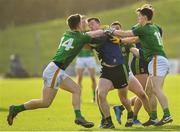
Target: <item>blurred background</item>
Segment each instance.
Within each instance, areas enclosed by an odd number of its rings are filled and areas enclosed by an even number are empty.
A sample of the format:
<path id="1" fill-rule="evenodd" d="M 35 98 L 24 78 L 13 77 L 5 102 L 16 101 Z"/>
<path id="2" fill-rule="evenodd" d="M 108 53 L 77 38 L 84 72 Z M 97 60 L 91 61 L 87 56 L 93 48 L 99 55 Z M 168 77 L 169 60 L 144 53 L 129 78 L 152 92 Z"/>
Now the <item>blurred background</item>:
<path id="1" fill-rule="evenodd" d="M 180 18 L 180 0 L 0 0 L 0 76 L 12 76 L 9 74 L 16 74 L 15 72 L 19 70 L 22 74 L 20 77 L 37 76 L 41 76 L 44 67 L 50 62 L 56 51 L 59 44 L 59 41 L 62 35 L 68 28 L 66 25 L 66 18 L 71 14 L 78 13 L 87 15 L 89 17 L 98 17 L 101 19 L 102 23 L 106 25 L 111 23 L 113 21 L 117 20 L 121 22 L 124 29 L 129 29 L 136 24 L 136 15 L 135 10 L 143 4 L 147 3 L 151 3 L 155 9 L 154 22 L 158 24 L 162 27 L 163 31 L 163 37 L 165 49 L 170 62 L 171 68 L 171 73 L 176 74 L 180 73 L 180 24 L 179 26 Z M 69 73 L 73 75 L 74 73 L 74 67 L 73 62 L 69 69 Z M 12 68 L 17 68 L 14 72 Z"/>

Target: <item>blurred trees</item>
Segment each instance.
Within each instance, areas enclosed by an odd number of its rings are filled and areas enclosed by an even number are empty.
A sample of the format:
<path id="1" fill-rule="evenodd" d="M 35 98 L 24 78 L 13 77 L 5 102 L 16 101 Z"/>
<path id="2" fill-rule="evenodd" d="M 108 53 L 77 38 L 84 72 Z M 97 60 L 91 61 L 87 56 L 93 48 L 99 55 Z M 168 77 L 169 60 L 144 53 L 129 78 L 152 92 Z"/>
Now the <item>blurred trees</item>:
<path id="1" fill-rule="evenodd" d="M 47 20 L 67 16 L 72 13 L 83 13 L 81 14 L 91 13 L 102 10 L 119 7 L 122 6 L 133 3 L 139 1 L 137 0 L 0 0 L 0 28 L 3 28 L 9 25 L 15 25 L 28 24 L 36 22 L 40 22 L 47 21 Z M 152 0 L 147 0 L 150 1 Z"/>

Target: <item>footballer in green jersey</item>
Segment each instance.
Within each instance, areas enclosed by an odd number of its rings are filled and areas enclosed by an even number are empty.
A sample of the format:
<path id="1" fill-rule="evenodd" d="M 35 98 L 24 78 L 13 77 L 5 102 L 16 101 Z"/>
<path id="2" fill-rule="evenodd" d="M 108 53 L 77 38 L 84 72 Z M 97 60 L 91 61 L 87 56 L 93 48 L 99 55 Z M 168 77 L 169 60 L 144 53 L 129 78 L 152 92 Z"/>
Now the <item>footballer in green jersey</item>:
<path id="1" fill-rule="evenodd" d="M 52 62 L 50 62 L 43 72 L 44 87 L 43 89 L 42 98 L 38 99 L 34 99 L 20 105 L 11 105 L 9 108 L 9 113 L 7 117 L 8 124 L 11 125 L 13 124 L 13 119 L 21 112 L 27 110 L 31 110 L 41 108 L 48 108 L 52 103 L 57 93 L 59 86 L 63 89 L 72 93 L 72 103 L 75 114 L 75 123 L 84 127 L 89 128 L 94 126 L 94 123 L 85 120 L 81 113 L 80 108 L 81 100 L 80 102 L 81 91 L 80 86 L 75 83 L 64 71 L 67 67 L 78 54 L 83 46 L 86 44 L 91 42 L 91 37 L 97 37 L 103 35 L 103 30 L 94 31 L 92 32 L 82 33 L 82 27 L 81 29 L 82 24 L 81 15 L 77 14 L 75 14 L 68 17 L 67 21 L 68 27 L 69 25 L 70 30 L 65 33 L 61 39 L 58 49 L 54 57 Z"/>
<path id="2" fill-rule="evenodd" d="M 92 102 L 93 102 L 97 101 L 95 99 L 95 92 L 97 84 L 96 79 L 96 61 L 93 50 L 92 49 L 89 44 L 86 44 L 81 50 L 76 60 L 76 66 L 77 82 L 81 87 L 82 88 L 83 88 L 82 86 L 82 82 L 84 74 L 85 69 L 86 70 L 88 71 L 88 75 L 90 76 L 92 92 Z M 82 18 L 83 24 L 82 23 L 83 27 L 83 31 L 85 32 L 88 32 L 88 27 L 87 18 L 85 16 Z"/>
<path id="3" fill-rule="evenodd" d="M 164 114 L 161 120 L 157 122 L 157 119 L 153 119 L 151 118 L 146 122 L 142 125 L 147 126 L 151 125 L 160 126 L 173 121 L 169 110 L 168 103 L 167 99 L 162 89 L 163 89 L 164 80 L 169 70 L 169 64 L 163 47 L 163 43 L 161 35 L 157 25 L 153 24 L 152 21 L 154 11 L 152 7 L 151 8 L 147 7 L 142 7 L 144 8 L 138 8 L 137 11 L 138 17 L 137 15 L 139 26 L 132 30 L 125 31 L 121 30 L 106 30 L 106 34 L 111 34 L 123 37 L 130 37 L 128 38 L 124 38 L 120 41 L 128 44 L 129 43 L 135 43 L 140 42 L 142 47 L 143 54 L 145 59 L 148 63 L 148 68 L 149 78 L 147 82 L 147 86 L 146 89 L 151 91 L 150 94 L 156 96 L 163 110 Z M 150 101 L 151 102 L 151 98 Z"/>
<path id="4" fill-rule="evenodd" d="M 77 31 L 67 31 L 63 36 L 61 39 L 59 47 L 53 59 L 53 60 L 61 69 L 65 70 L 67 67 L 72 61 L 79 53 L 85 44 L 87 44 L 91 42 L 91 37 L 85 33 L 84 33 Z"/>

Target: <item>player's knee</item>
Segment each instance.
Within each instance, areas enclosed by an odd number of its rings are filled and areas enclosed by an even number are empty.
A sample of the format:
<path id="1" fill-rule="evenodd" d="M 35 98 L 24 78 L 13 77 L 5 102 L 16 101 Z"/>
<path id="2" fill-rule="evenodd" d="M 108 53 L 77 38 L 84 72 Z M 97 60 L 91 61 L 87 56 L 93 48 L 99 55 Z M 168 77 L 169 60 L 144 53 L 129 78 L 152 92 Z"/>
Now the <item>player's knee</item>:
<path id="1" fill-rule="evenodd" d="M 81 85 L 82 81 L 82 77 L 79 77 L 78 80 L 78 84 Z"/>
<path id="2" fill-rule="evenodd" d="M 96 95 L 98 95 L 98 88 L 96 88 L 95 91 Z"/>
<path id="3" fill-rule="evenodd" d="M 140 92 L 138 97 L 142 100 L 145 100 L 147 97 L 148 96 L 144 93 L 146 92 Z"/>
<path id="4" fill-rule="evenodd" d="M 155 95 L 158 96 L 156 95 L 161 94 L 161 90 L 155 89 L 155 88 L 152 90 Z"/>
<path id="5" fill-rule="evenodd" d="M 134 97 L 130 99 L 130 103 L 132 107 L 133 105 L 134 107 L 135 101 L 137 97 Z"/>
<path id="6" fill-rule="evenodd" d="M 121 96 L 120 99 L 122 103 L 123 104 L 127 104 L 128 100 L 129 102 L 128 98 L 127 98 L 123 96 Z"/>
<path id="7" fill-rule="evenodd" d="M 102 89 L 98 89 L 98 95 L 99 99 L 105 99 L 106 97 L 106 92 Z"/>
<path id="8" fill-rule="evenodd" d="M 48 101 L 44 102 L 46 101 L 42 102 L 42 106 L 43 108 L 47 108 L 50 107 L 50 106 L 52 102 Z"/>
<path id="9" fill-rule="evenodd" d="M 80 95 L 81 93 L 81 89 L 80 85 L 76 85 L 78 86 L 75 88 L 73 93 L 78 94 Z"/>
<path id="10" fill-rule="evenodd" d="M 92 76 L 91 79 L 93 83 L 96 83 L 96 80 L 94 76 Z"/>

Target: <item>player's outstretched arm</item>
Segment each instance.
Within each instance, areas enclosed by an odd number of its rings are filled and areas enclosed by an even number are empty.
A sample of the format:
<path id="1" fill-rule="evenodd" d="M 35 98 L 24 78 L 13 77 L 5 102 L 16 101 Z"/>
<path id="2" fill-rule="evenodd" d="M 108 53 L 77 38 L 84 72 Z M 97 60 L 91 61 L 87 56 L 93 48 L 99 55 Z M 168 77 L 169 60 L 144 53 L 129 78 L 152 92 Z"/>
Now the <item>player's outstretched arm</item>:
<path id="1" fill-rule="evenodd" d="M 121 37 L 131 37 L 135 36 L 132 30 L 122 31 L 124 30 L 117 30 L 109 28 L 109 29 L 104 30 L 104 33 L 109 35 L 113 35 Z"/>
<path id="2" fill-rule="evenodd" d="M 100 29 L 101 30 L 92 31 L 86 32 L 87 34 L 93 38 L 96 38 L 104 35 L 104 31 Z"/>
<path id="3" fill-rule="evenodd" d="M 133 37 L 134 35 L 132 31 L 133 30 L 122 31 L 124 30 L 114 30 L 113 35 L 119 36 L 122 37 Z"/>
<path id="4" fill-rule="evenodd" d="M 127 38 L 122 38 L 121 41 L 122 42 L 120 43 L 129 44 L 135 43 L 135 44 L 139 42 L 139 37 L 125 37 Z"/>

